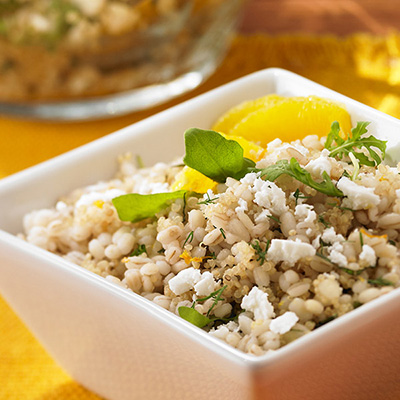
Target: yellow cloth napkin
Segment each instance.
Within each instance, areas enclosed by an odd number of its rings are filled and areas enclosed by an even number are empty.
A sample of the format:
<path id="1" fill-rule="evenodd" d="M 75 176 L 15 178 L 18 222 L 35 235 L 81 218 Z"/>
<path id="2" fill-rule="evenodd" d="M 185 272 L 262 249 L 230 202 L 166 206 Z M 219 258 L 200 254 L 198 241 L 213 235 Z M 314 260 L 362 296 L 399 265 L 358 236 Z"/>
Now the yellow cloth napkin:
<path id="1" fill-rule="evenodd" d="M 279 67 L 287 69 L 309 78 L 337 91 L 396 117 L 400 117 L 400 35 L 394 33 L 386 37 L 377 37 L 361 34 L 343 39 L 333 37 L 297 36 L 282 36 L 274 37 L 259 35 L 248 37 L 240 36 L 236 38 L 225 60 L 212 77 L 199 88 L 187 95 L 165 105 L 143 112 L 104 121 L 65 124 L 24 121 L 0 117 L 0 178 L 40 162 L 95 139 L 148 116 L 167 107 L 227 82 L 257 70 L 272 67 Z M 47 399 L 98 399 L 98 397 L 84 389 L 59 368 L 0 297 L 0 399 L 15 400 L 28 399 L 40 400 Z"/>

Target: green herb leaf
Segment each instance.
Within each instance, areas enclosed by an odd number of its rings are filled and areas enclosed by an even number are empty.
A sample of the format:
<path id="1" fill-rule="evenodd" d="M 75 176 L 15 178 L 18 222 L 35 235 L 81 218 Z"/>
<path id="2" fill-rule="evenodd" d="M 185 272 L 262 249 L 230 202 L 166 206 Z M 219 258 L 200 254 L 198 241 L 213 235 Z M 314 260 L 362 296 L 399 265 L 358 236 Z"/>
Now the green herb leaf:
<path id="1" fill-rule="evenodd" d="M 351 153 L 357 158 L 360 164 L 370 166 L 376 166 L 381 163 L 385 156 L 387 142 L 378 139 L 371 135 L 367 137 L 363 137 L 361 136 L 367 132 L 367 126 L 371 123 L 367 122 L 358 122 L 356 127 L 351 130 L 351 134 L 347 139 L 343 139 L 340 135 L 340 130 L 339 123 L 336 121 L 331 124 L 331 130 L 327 137 L 325 146 L 330 152 L 329 156 L 342 158 L 349 155 Z M 369 152 L 369 157 L 363 153 L 355 150 L 364 148 Z M 380 150 L 382 154 L 381 156 L 372 148 L 374 147 Z"/>
<path id="2" fill-rule="evenodd" d="M 361 306 L 363 304 L 358 301 L 354 301 L 353 304 L 353 308 L 355 309 Z"/>
<path id="3" fill-rule="evenodd" d="M 270 244 L 271 240 L 269 240 L 267 241 L 265 250 L 262 250 L 261 246 L 259 241 L 257 239 L 256 243 L 252 244 L 251 245 L 255 251 L 257 256 L 257 261 L 259 261 L 262 266 L 265 262 L 266 255 L 268 251 Z"/>
<path id="4" fill-rule="evenodd" d="M 394 286 L 394 283 L 390 281 L 380 277 L 381 278 L 373 279 L 369 279 L 368 282 L 370 284 L 380 286 Z"/>
<path id="5" fill-rule="evenodd" d="M 356 270 L 352 270 L 344 267 L 337 267 L 342 270 L 348 274 L 353 276 L 357 276 L 361 274 L 365 269 L 365 268 L 360 270 L 354 271 Z"/>
<path id="6" fill-rule="evenodd" d="M 188 166 L 196 170 L 211 179 L 220 183 L 224 183 L 228 177 L 233 177 L 240 180 L 250 169 L 255 167 L 255 162 L 243 157 L 243 148 L 235 141 L 226 139 L 221 135 L 215 131 L 192 128 L 185 132 L 185 141 L 186 153 L 183 161 Z"/>
<path id="7" fill-rule="evenodd" d="M 275 181 L 279 177 L 284 174 L 288 175 L 306 185 L 311 187 L 320 192 L 333 197 L 343 197 L 343 192 L 336 188 L 336 187 L 331 180 L 328 174 L 324 171 L 322 175 L 323 181 L 321 182 L 317 182 L 312 178 L 311 174 L 301 167 L 297 160 L 293 157 L 289 162 L 286 160 L 280 160 L 276 163 L 267 167 L 261 171 L 261 176 L 270 181 Z"/>
<path id="8" fill-rule="evenodd" d="M 180 317 L 200 328 L 202 328 L 212 322 L 212 320 L 207 317 L 203 315 L 193 308 L 189 307 L 182 306 L 178 308 L 178 310 Z"/>
<path id="9" fill-rule="evenodd" d="M 302 195 L 299 189 L 295 189 L 297 190 L 293 193 L 293 198 L 294 196 L 295 200 L 296 207 L 298 203 L 298 199 L 307 199 L 312 197 L 310 196 L 308 196 Z"/>
<path id="10" fill-rule="evenodd" d="M 213 198 L 211 198 L 208 192 L 206 194 L 207 198 L 206 200 L 200 201 L 196 204 L 200 205 L 202 204 L 206 205 L 211 204 L 215 204 L 215 201 L 218 200 L 219 197 L 217 196 Z"/>
<path id="11" fill-rule="evenodd" d="M 336 313 L 335 315 L 328 317 L 325 319 L 321 321 L 317 322 L 314 329 L 316 329 L 337 318 L 337 317 Z"/>
<path id="12" fill-rule="evenodd" d="M 331 225 L 330 223 L 326 222 L 323 216 L 324 215 L 319 215 L 318 217 L 318 221 L 322 223 L 323 224 L 325 228 L 329 228 Z"/>
<path id="13" fill-rule="evenodd" d="M 112 201 L 118 213 L 119 218 L 123 221 L 137 222 L 147 218 L 153 217 L 157 213 L 168 207 L 169 203 L 184 196 L 187 191 L 183 190 L 179 191 L 144 195 L 134 193 L 120 196 L 113 199 Z"/>
<path id="14" fill-rule="evenodd" d="M 137 256 L 138 256 L 144 253 L 147 253 L 146 246 L 144 244 L 140 244 L 130 255 L 130 257 Z"/>
<path id="15" fill-rule="evenodd" d="M 363 247 L 364 243 L 363 239 L 363 235 L 360 229 L 359 233 L 359 237 L 361 248 Z"/>
<path id="16" fill-rule="evenodd" d="M 193 241 L 194 235 L 194 231 L 191 231 L 188 235 L 185 240 L 185 242 L 184 242 L 182 247 L 183 247 L 187 244 L 185 243 L 191 243 Z"/>

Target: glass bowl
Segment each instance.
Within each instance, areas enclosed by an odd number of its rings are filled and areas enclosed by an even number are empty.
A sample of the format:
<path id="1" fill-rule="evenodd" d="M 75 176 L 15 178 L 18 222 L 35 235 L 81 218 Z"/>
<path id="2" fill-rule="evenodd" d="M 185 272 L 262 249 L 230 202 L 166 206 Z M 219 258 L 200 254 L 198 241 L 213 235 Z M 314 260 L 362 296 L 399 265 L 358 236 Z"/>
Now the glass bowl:
<path id="1" fill-rule="evenodd" d="M 243 0 L 34 0 L 1 0 L 0 5 L 0 113 L 20 116 L 58 120 L 70 120 L 89 119 L 128 113 L 159 104 L 195 88 L 213 72 L 225 53 L 236 24 Z"/>

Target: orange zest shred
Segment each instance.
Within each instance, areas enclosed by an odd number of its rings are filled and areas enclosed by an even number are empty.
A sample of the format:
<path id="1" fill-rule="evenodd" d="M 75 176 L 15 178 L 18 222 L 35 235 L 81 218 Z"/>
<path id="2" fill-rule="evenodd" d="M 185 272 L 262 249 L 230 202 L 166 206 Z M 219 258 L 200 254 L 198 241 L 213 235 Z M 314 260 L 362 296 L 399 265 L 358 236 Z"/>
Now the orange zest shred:
<path id="1" fill-rule="evenodd" d="M 379 238 L 386 239 L 388 238 L 387 234 L 381 235 L 374 235 L 366 231 L 365 229 L 361 228 L 360 231 L 362 234 L 370 238 Z"/>
<path id="2" fill-rule="evenodd" d="M 191 255 L 185 250 L 180 256 L 185 262 L 188 266 L 191 262 L 201 262 L 203 261 L 203 257 L 191 257 Z"/>
<path id="3" fill-rule="evenodd" d="M 99 208 L 102 209 L 104 204 L 104 201 L 102 200 L 97 200 L 93 202 L 93 206 L 94 205 Z"/>

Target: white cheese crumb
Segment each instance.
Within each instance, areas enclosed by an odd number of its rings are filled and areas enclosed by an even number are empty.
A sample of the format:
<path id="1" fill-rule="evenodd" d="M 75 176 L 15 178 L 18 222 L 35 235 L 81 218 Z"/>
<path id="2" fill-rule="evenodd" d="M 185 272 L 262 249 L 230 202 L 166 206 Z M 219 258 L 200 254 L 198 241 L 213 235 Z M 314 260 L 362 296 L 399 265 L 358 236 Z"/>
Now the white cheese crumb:
<path id="1" fill-rule="evenodd" d="M 329 175 L 330 175 L 332 168 L 331 161 L 330 163 L 329 156 L 329 150 L 325 149 L 323 149 L 320 156 L 317 158 L 313 160 L 309 161 L 309 162 L 305 167 L 306 171 L 310 173 L 315 176 L 322 176 L 323 172 L 325 172 Z"/>
<path id="2" fill-rule="evenodd" d="M 207 296 L 213 292 L 215 288 L 215 281 L 211 272 L 206 271 L 202 275 L 200 271 L 192 267 L 183 270 L 179 272 L 176 276 L 170 279 L 168 283 L 170 288 L 176 295 L 180 295 L 194 288 L 195 291 L 198 296 Z"/>
<path id="3" fill-rule="evenodd" d="M 154 182 L 151 181 L 145 178 L 141 179 L 135 183 L 134 189 L 133 191 L 140 194 L 149 194 L 164 193 L 169 191 L 169 187 L 168 183 Z"/>
<path id="4" fill-rule="evenodd" d="M 375 266 L 377 258 L 374 249 L 368 245 L 363 245 L 362 247 L 362 251 L 359 256 L 359 258 L 361 261 L 365 261 L 369 266 Z"/>
<path id="5" fill-rule="evenodd" d="M 249 294 L 243 297 L 241 304 L 241 308 L 247 311 L 253 312 L 255 320 L 265 320 L 274 317 L 274 310 L 272 305 L 268 299 L 268 294 L 256 287 L 253 287 Z"/>
<path id="6" fill-rule="evenodd" d="M 329 249 L 330 249 L 329 259 L 340 267 L 346 267 L 348 264 L 347 257 L 342 254 L 343 248 L 343 247 L 339 242 L 335 242 Z"/>
<path id="7" fill-rule="evenodd" d="M 75 204 L 76 208 L 78 208 L 83 205 L 87 206 L 91 205 L 95 202 L 100 200 L 105 202 L 110 201 L 114 198 L 123 195 L 127 193 L 123 191 L 118 189 L 110 189 L 110 190 L 100 193 L 102 192 L 96 192 L 96 191 L 88 193 L 83 194 L 80 198 Z"/>
<path id="8" fill-rule="evenodd" d="M 258 177 L 258 174 L 254 172 L 246 174 L 240 181 L 243 184 L 251 185 L 252 186 Z"/>
<path id="9" fill-rule="evenodd" d="M 336 186 L 348 197 L 343 200 L 343 206 L 348 207 L 354 210 L 368 209 L 376 205 L 380 202 L 380 197 L 374 193 L 374 188 L 369 188 L 358 184 L 352 181 L 346 177 L 341 177 Z"/>
<path id="10" fill-rule="evenodd" d="M 338 242 L 343 241 L 345 240 L 343 236 L 340 234 L 336 234 L 335 229 L 332 227 L 325 229 L 321 237 L 324 242 L 330 244 Z"/>
<path id="11" fill-rule="evenodd" d="M 270 329 L 273 333 L 282 334 L 286 333 L 296 324 L 299 319 L 295 313 L 290 311 L 286 312 L 282 315 L 272 320 L 270 324 Z"/>
<path id="12" fill-rule="evenodd" d="M 267 152 L 272 152 L 278 148 L 278 147 L 282 145 L 282 140 L 281 140 L 278 138 L 277 138 L 272 141 L 268 143 L 267 148 Z"/>
<path id="13" fill-rule="evenodd" d="M 256 223 L 257 224 L 269 221 L 269 217 L 272 215 L 269 210 L 265 209 L 260 212 L 256 214 L 254 219 Z"/>
<path id="14" fill-rule="evenodd" d="M 207 271 L 202 274 L 200 279 L 194 286 L 195 291 L 198 296 L 207 296 L 214 292 L 215 287 L 215 283 L 216 283 L 213 277 L 213 274 Z"/>
<path id="15" fill-rule="evenodd" d="M 295 207 L 295 216 L 302 220 L 303 220 L 303 222 L 307 224 L 311 224 L 316 220 L 317 216 L 315 212 L 314 210 L 313 212 L 313 206 L 305 204 L 300 204 Z"/>
<path id="16" fill-rule="evenodd" d="M 395 191 L 397 199 L 400 199 L 400 189 L 398 189 Z"/>
<path id="17" fill-rule="evenodd" d="M 235 212 L 238 213 L 248 211 L 248 206 L 247 201 L 241 198 L 239 198 L 238 201 L 238 205 L 235 209 Z"/>
<path id="18" fill-rule="evenodd" d="M 252 190 L 255 194 L 254 203 L 262 207 L 266 208 L 270 210 L 272 214 L 279 216 L 288 210 L 288 206 L 286 204 L 286 196 L 284 191 L 278 187 L 275 183 L 267 181 L 257 178 L 254 182 L 254 189 Z"/>
<path id="19" fill-rule="evenodd" d="M 201 279 L 201 275 L 200 271 L 195 269 L 191 267 L 183 270 L 179 272 L 176 276 L 170 279 L 168 283 L 171 290 L 177 295 L 182 294 L 192 289 L 196 283 L 198 283 Z"/>
<path id="20" fill-rule="evenodd" d="M 284 261 L 292 265 L 298 261 L 302 258 L 314 256 L 316 252 L 315 248 L 311 245 L 300 241 L 296 241 L 277 239 L 273 239 L 267 253 L 267 259 L 275 262 Z"/>
<path id="21" fill-rule="evenodd" d="M 61 211 L 64 210 L 68 207 L 66 203 L 62 201 L 59 201 L 57 202 L 55 207 L 57 211 Z"/>

